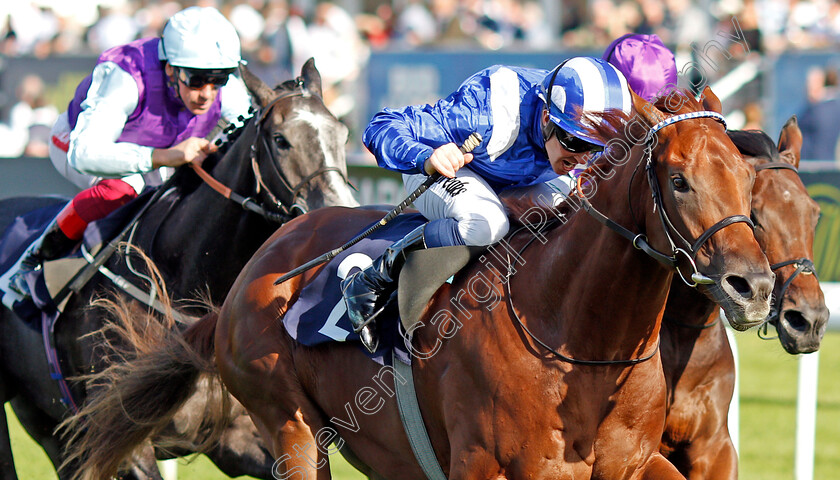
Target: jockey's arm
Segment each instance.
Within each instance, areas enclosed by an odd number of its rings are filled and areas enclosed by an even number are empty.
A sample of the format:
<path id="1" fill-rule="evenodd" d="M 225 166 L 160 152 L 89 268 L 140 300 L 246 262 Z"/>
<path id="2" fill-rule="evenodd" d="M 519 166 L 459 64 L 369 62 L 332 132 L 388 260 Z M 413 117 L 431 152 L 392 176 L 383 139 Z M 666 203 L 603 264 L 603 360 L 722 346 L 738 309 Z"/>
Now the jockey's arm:
<path id="1" fill-rule="evenodd" d="M 68 161 L 71 166 L 82 173 L 98 176 L 116 178 L 135 173 L 145 173 L 152 170 L 152 148 L 125 142 L 117 142 L 129 117 L 137 107 L 139 99 L 139 90 L 132 76 L 112 62 L 104 62 L 94 67 L 91 83 L 87 97 L 84 102 L 75 127 L 71 133 L 68 151 Z"/>
<path id="2" fill-rule="evenodd" d="M 373 153 L 381 167 L 409 174 L 430 173 L 424 169 L 426 162 L 436 151 L 441 161 L 440 165 L 461 166 L 471 159 L 449 161 L 452 154 L 459 154 L 457 145 L 463 142 L 471 133 L 476 132 L 488 139 L 487 127 L 481 128 L 472 124 L 480 115 L 480 100 L 485 94 L 478 85 L 466 83 L 457 91 L 433 105 L 415 106 L 408 106 L 401 109 L 385 109 L 376 113 L 364 132 L 363 143 Z M 440 152 L 436 149 L 449 145 Z"/>
<path id="3" fill-rule="evenodd" d="M 136 173 L 145 173 L 162 166 L 178 166 L 194 159 L 201 158 L 214 149 L 205 139 L 191 138 L 169 148 L 159 149 L 126 142 L 117 142 L 128 118 L 137 108 L 139 93 L 135 80 L 126 72 L 112 62 L 104 62 L 94 69 L 90 89 L 70 139 L 67 162 L 82 173 L 105 177 L 121 177 Z M 221 91 L 222 102 L 221 117 L 231 122 L 250 116 L 251 99 L 242 81 L 233 75 Z"/>

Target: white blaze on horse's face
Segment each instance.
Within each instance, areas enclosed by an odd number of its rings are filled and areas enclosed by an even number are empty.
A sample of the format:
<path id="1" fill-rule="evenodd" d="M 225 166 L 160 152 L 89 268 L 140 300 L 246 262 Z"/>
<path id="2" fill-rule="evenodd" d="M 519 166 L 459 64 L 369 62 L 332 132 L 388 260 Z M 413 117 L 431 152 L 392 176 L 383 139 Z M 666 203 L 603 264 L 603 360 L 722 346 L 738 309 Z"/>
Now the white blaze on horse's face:
<path id="1" fill-rule="evenodd" d="M 309 124 L 314 131 L 318 133 L 318 138 L 320 149 L 325 155 L 324 166 L 331 167 L 344 168 L 346 163 L 344 146 L 349 134 L 348 128 L 342 123 L 330 115 L 301 108 L 297 110 L 291 120 L 299 121 Z M 343 193 L 346 197 L 343 202 L 348 205 L 358 204 L 342 178 L 338 174 L 325 176 L 335 192 Z"/>
<path id="2" fill-rule="evenodd" d="M 344 164 L 343 151 L 343 145 L 346 140 L 348 132 L 347 128 L 342 124 L 334 119 L 318 113 L 302 109 L 296 112 L 294 119 L 307 123 L 317 132 L 321 150 L 332 154 L 332 157 L 326 159 L 325 166 L 340 166 Z"/>

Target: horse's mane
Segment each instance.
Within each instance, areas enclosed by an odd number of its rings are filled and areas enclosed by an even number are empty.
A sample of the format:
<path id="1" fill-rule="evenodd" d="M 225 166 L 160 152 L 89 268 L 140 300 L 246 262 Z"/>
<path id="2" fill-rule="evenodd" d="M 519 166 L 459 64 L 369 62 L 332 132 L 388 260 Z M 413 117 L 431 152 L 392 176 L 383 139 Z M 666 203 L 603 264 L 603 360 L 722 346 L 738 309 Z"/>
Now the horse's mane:
<path id="1" fill-rule="evenodd" d="M 686 89 L 676 89 L 668 94 L 654 99 L 653 104 L 657 109 L 661 113 L 668 116 L 691 112 L 701 111 L 706 109 L 700 100 L 696 99 L 692 93 Z"/>
<path id="2" fill-rule="evenodd" d="M 728 135 L 743 156 L 768 158 L 771 162 L 780 161 L 780 155 L 776 145 L 772 139 L 764 132 L 759 130 L 734 130 L 726 132 Z"/>
<path id="3" fill-rule="evenodd" d="M 767 134 L 759 130 L 727 130 L 727 134 L 741 153 L 746 156 L 767 158 L 771 161 L 778 161 L 780 156 L 775 143 Z M 654 105 L 663 113 L 677 114 L 696 111 L 704 110 L 705 108 L 700 101 L 696 99 L 686 90 L 676 90 L 669 95 L 655 99 Z"/>
<path id="4" fill-rule="evenodd" d="M 206 170 L 210 171 L 218 162 L 232 147 L 236 142 L 241 134 L 250 123 L 260 114 L 260 110 L 251 108 L 251 111 L 254 115 L 245 119 L 240 125 L 230 124 L 236 127 L 228 132 L 225 141 L 218 146 L 218 150 L 206 158 L 203 166 Z M 279 96 L 289 91 L 293 91 L 300 86 L 296 80 L 287 80 L 273 89 Z"/>

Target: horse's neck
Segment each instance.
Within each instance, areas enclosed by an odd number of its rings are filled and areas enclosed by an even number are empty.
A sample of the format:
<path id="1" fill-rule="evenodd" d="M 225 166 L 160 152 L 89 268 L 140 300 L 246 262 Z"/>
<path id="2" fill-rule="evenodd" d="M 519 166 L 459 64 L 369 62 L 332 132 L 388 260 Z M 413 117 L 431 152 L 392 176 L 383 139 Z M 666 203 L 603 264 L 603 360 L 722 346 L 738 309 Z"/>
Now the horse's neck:
<path id="1" fill-rule="evenodd" d="M 203 184 L 180 200 L 168 214 L 156 235 L 152 254 L 155 262 L 162 262 L 160 266 L 173 290 L 182 294 L 193 293 L 196 288 L 203 289 L 206 284 L 217 301 L 222 299 L 238 273 L 253 253 L 268 237 L 276 229 L 275 225 L 255 214 L 248 212 L 207 185 Z M 212 176 L 238 194 L 247 197 L 256 195 L 254 175 L 251 170 L 249 156 L 250 136 L 244 134 L 211 171 Z"/>
<path id="2" fill-rule="evenodd" d="M 710 317 L 718 307 L 715 303 L 710 300 L 697 289 L 689 287 L 675 277 L 670 289 L 666 306 L 665 316 L 680 323 L 701 326 L 707 323 Z"/>
<path id="3" fill-rule="evenodd" d="M 551 237 L 549 242 L 534 249 L 530 256 L 537 263 L 535 280 L 546 283 L 539 298 L 530 298 L 534 305 L 544 304 L 549 307 L 545 312 L 553 312 L 557 332 L 561 339 L 586 339 L 587 346 L 571 346 L 572 350 L 604 353 L 612 348 L 627 352 L 626 346 L 655 343 L 672 273 L 639 250 L 635 249 L 629 241 L 603 225 L 583 211 L 579 211 Z M 614 179 L 603 180 L 598 193 L 592 200 L 593 205 L 614 221 L 633 231 L 639 229 L 628 207 L 629 172 L 618 171 Z M 650 194 L 636 195 L 633 200 L 636 213 L 651 211 Z M 638 181 L 644 181 L 644 175 L 636 175 L 633 191 L 639 191 Z M 518 290 L 526 289 L 523 283 Z"/>

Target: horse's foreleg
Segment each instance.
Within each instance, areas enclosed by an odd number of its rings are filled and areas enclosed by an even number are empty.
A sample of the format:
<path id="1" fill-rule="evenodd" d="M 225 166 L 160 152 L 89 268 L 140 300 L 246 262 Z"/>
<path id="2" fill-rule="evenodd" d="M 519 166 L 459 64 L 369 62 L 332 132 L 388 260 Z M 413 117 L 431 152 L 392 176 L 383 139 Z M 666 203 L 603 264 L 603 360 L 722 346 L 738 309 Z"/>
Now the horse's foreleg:
<path id="1" fill-rule="evenodd" d="M 26 399 L 21 396 L 17 396 L 10 401 L 9 404 L 21 425 L 33 440 L 41 446 L 57 471 L 63 460 L 62 453 L 62 444 L 54 433 L 57 423 L 51 416 L 34 405 L 34 403 Z"/>
<path id="2" fill-rule="evenodd" d="M 737 460 L 737 453 L 728 434 L 708 439 L 701 442 L 694 442 L 685 453 L 690 461 L 690 467 L 686 473 L 686 479 L 691 480 L 734 480 L 738 478 Z"/>
<path id="3" fill-rule="evenodd" d="M 119 478 L 135 480 L 164 480 L 160 472 L 157 463 L 154 450 L 148 440 L 145 445 L 139 453 L 132 457 L 128 475 L 127 473 Z"/>
<path id="4" fill-rule="evenodd" d="M 269 479 L 273 478 L 271 474 L 274 460 L 249 415 L 237 404 L 238 413 L 234 418 L 230 425 L 223 433 L 218 443 L 206 455 L 222 472 L 231 477 L 247 475 L 258 478 Z"/>
<path id="5" fill-rule="evenodd" d="M 348 463 L 364 475 L 370 480 L 387 480 L 386 478 L 379 475 L 363 462 L 358 457 L 346 444 L 340 450 L 341 454 Z"/>

